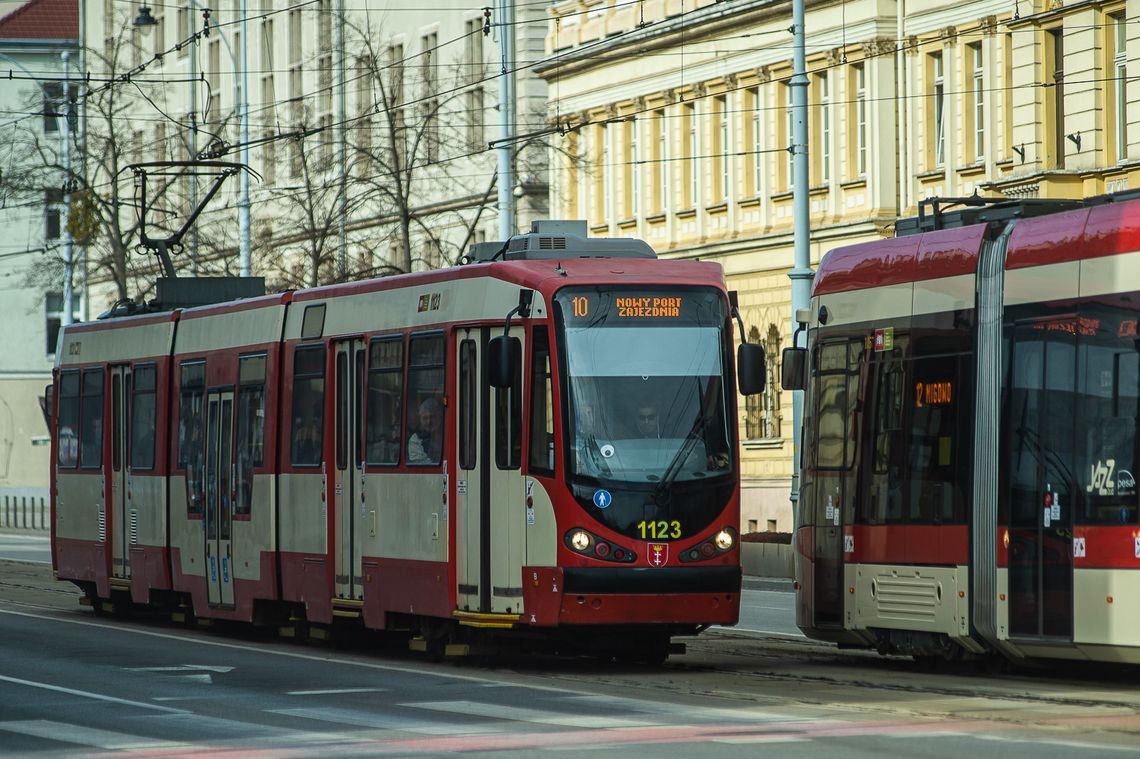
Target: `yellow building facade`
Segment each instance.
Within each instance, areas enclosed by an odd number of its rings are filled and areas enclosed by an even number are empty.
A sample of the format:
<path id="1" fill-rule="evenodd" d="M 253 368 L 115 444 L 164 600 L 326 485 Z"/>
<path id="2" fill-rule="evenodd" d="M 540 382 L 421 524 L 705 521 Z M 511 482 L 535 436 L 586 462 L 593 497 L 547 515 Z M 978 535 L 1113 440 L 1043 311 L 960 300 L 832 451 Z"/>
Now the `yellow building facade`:
<path id="1" fill-rule="evenodd" d="M 664 257 L 713 259 L 723 265 L 730 289 L 736 289 L 749 339 L 768 347 L 770 389 L 763 397 L 740 399 L 743 531 L 791 530 L 792 397 L 778 389 L 779 353 L 792 339 L 789 272 L 792 262 L 791 72 L 791 4 L 785 0 L 726 2 L 667 0 L 568 0 L 552 7 L 546 58 L 537 71 L 549 84 L 548 119 L 562 137 L 553 151 L 550 208 L 555 218 L 588 218 L 593 235 L 643 237 Z M 896 218 L 914 214 L 921 199 L 979 194 L 1015 197 L 1081 197 L 1140 185 L 1140 0 L 1124 2 L 810 2 L 806 5 L 811 241 L 811 266 L 834 247 L 892 235 Z"/>

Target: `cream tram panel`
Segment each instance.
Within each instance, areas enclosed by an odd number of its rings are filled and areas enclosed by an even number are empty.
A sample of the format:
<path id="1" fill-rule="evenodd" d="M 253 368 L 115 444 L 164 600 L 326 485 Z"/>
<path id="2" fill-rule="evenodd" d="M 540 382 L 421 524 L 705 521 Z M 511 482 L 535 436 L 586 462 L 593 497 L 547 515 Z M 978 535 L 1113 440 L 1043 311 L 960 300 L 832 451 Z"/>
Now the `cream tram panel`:
<path id="1" fill-rule="evenodd" d="M 254 475 L 251 502 L 251 511 L 249 518 L 233 519 L 231 527 L 233 543 L 236 547 L 233 556 L 232 573 L 235 578 L 241 580 L 261 580 L 261 551 L 272 551 L 276 544 L 274 518 L 274 486 L 273 475 Z M 255 551 L 248 550 L 251 547 L 257 547 Z"/>
<path id="2" fill-rule="evenodd" d="M 1099 644 L 1119 646 L 1140 646 L 1140 585 L 1137 581 L 1137 569 L 1076 569 L 1073 574 L 1074 624 L 1074 642 L 1078 644 Z"/>
<path id="3" fill-rule="evenodd" d="M 854 323 L 873 323 L 908 317 L 911 313 L 914 286 L 910 283 L 877 287 L 818 296 L 819 306 L 826 306 L 828 310 L 828 318 L 825 326 L 829 328 Z M 813 318 L 819 316 L 817 308 Z"/>
<path id="4" fill-rule="evenodd" d="M 1125 292 L 1140 289 L 1140 251 L 1126 254 L 1099 257 L 1082 260 L 1080 264 L 1080 297 L 1085 298 L 1103 294 Z"/>
<path id="5" fill-rule="evenodd" d="M 508 312 L 517 306 L 520 286 L 488 277 L 479 277 L 450 283 L 434 282 L 392 290 L 383 290 L 348 296 L 337 296 L 329 300 L 298 301 L 290 309 L 285 334 L 286 339 L 299 339 L 305 308 L 326 303 L 323 338 L 391 330 L 414 329 L 419 325 L 432 326 L 447 322 L 458 322 L 495 320 L 501 323 Z M 546 309 L 540 294 L 535 292 L 531 315 L 535 318 L 545 317 Z M 420 300 L 427 295 L 427 309 L 420 311 Z"/>
<path id="6" fill-rule="evenodd" d="M 1007 270 L 1004 276 L 1004 304 L 1008 306 L 1068 299 L 1077 297 L 1080 268 L 1078 260 L 1063 263 Z"/>
<path id="7" fill-rule="evenodd" d="M 914 282 L 914 288 L 912 313 L 916 315 L 942 313 L 975 308 L 975 277 L 971 274 Z"/>
<path id="8" fill-rule="evenodd" d="M 362 547 L 362 556 L 425 561 L 446 561 L 448 557 L 447 509 L 444 474 L 438 471 L 377 474 L 373 470 L 365 476 L 365 509 L 368 513 Z M 455 468 L 448 461 L 449 470 Z"/>
<path id="9" fill-rule="evenodd" d="M 557 562 L 557 548 L 560 543 L 557 532 L 557 526 L 553 504 L 550 496 L 540 482 L 531 478 L 525 478 L 533 509 L 528 509 L 526 517 L 526 554 L 525 565 L 534 567 L 555 566 Z M 531 520 L 533 512 L 533 524 Z"/>
<path id="10" fill-rule="evenodd" d="M 327 550 L 327 504 L 325 500 L 325 478 L 318 469 L 311 473 L 299 474 L 279 474 L 280 497 L 282 506 L 280 510 L 280 550 L 287 553 L 324 554 Z"/>
<path id="11" fill-rule="evenodd" d="M 64 330 L 63 342 L 57 355 L 57 360 L 62 369 L 74 364 L 109 363 L 125 363 L 130 361 L 151 359 L 169 355 L 174 321 L 168 318 L 156 323 L 129 325 L 129 319 L 114 322 L 116 329 Z M 140 319 L 155 317 L 136 317 Z"/>
<path id="12" fill-rule="evenodd" d="M 285 306 L 270 306 L 239 311 L 214 314 L 197 318 L 186 318 L 180 323 L 177 341 L 177 353 L 188 354 L 239 349 L 249 346 L 257 346 L 279 341 L 282 315 Z"/>
<path id="13" fill-rule="evenodd" d="M 943 634 L 956 638 L 969 636 L 968 597 L 964 594 L 968 587 L 968 567 L 900 566 L 860 564 L 847 564 L 844 569 L 847 588 L 854 588 L 854 594 L 848 594 L 847 628 L 856 630 L 872 628 L 912 630 Z"/>

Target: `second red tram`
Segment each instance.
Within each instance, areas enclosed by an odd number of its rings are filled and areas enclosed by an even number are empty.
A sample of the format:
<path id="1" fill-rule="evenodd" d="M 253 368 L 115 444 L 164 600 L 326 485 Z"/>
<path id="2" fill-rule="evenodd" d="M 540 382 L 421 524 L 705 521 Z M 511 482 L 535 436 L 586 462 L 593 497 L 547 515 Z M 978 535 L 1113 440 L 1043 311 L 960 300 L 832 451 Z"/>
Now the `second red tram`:
<path id="1" fill-rule="evenodd" d="M 719 265 L 697 262 L 659 262 L 647 244 L 633 240 L 585 239 L 584 224 L 561 223 L 480 251 L 467 266 L 80 324 L 64 329 L 54 378 L 52 544 L 56 576 L 79 584 L 93 604 L 166 604 L 202 618 L 283 624 L 292 619 L 317 630 L 353 618 L 372 629 L 411 629 L 421 646 L 461 652 L 481 631 L 512 632 L 574 650 L 604 650 L 654 660 L 669 654 L 670 636 L 737 621 L 739 602 L 739 471 L 730 302 Z"/>
<path id="2" fill-rule="evenodd" d="M 806 372 L 785 379 L 793 387 L 806 377 L 801 496 L 796 533 L 797 623 L 812 637 L 922 656 L 997 652 L 1012 658 L 1041 657 L 1140 662 L 1140 501 L 1134 477 L 1140 467 L 1137 425 L 1140 294 L 1140 202 L 1133 193 L 1078 201 L 1013 202 L 922 217 L 898 237 L 834 250 L 820 263 L 809 311 L 796 317 L 809 332 L 809 353 L 784 358 L 789 365 L 806 358 Z"/>

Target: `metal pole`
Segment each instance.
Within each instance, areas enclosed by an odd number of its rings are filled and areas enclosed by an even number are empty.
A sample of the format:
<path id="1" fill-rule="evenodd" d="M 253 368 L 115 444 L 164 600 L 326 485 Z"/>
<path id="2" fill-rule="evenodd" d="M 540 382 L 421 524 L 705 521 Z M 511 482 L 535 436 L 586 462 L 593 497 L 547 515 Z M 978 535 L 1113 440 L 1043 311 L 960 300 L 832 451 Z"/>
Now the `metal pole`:
<path id="1" fill-rule="evenodd" d="M 514 130 L 515 94 L 515 76 L 513 71 L 515 55 L 514 0 L 499 0 L 500 15 L 499 20 L 501 53 L 502 57 L 499 84 L 500 141 L 497 149 L 498 165 L 498 177 L 497 182 L 500 236 L 504 242 L 517 232 L 514 186 L 513 146 L 511 142 Z"/>
<path id="2" fill-rule="evenodd" d="M 793 209 L 793 268 L 790 272 L 793 327 L 797 310 L 809 308 L 811 284 L 814 275 L 810 267 L 810 247 L 809 180 L 807 146 L 807 118 L 808 82 L 805 57 L 805 0 L 792 0 L 793 22 L 793 73 L 790 83 L 792 88 Z M 803 409 L 803 391 L 793 391 L 793 472 L 791 494 L 793 514 L 799 499 L 799 474 Z"/>
<path id="3" fill-rule="evenodd" d="M 344 280 L 348 273 L 346 220 L 347 212 L 347 152 L 346 95 L 345 91 L 346 77 L 344 14 L 344 5 L 343 0 L 337 2 L 336 27 L 337 82 L 338 92 L 337 101 L 339 185 L 338 240 L 338 278 Z"/>
<path id="4" fill-rule="evenodd" d="M 247 77 L 248 68 L 247 61 L 248 40 L 247 29 L 247 0 L 241 0 L 240 12 L 241 16 L 240 23 L 241 38 L 240 55 L 240 97 L 237 105 L 240 118 L 241 162 L 248 167 L 249 161 L 248 86 Z M 251 275 L 250 245 L 250 216 L 249 171 L 240 171 L 239 221 L 240 241 L 240 275 L 244 277 Z"/>
<path id="5" fill-rule="evenodd" d="M 189 54 L 190 64 L 190 110 L 189 159 L 194 160 L 198 158 L 197 139 L 197 61 L 198 57 L 197 44 L 197 38 L 195 34 L 193 11 L 197 4 L 187 4 L 187 13 L 188 25 L 186 29 L 182 29 L 180 33 L 191 38 Z M 190 229 L 190 249 L 191 275 L 195 277 L 198 273 L 198 259 L 199 237 L 196 224 Z M 197 208 L 197 182 L 191 177 L 189 181 L 190 203 L 191 208 Z"/>
<path id="6" fill-rule="evenodd" d="M 70 137 L 70 79 L 69 50 L 60 53 L 64 72 L 62 114 L 60 129 L 64 172 L 63 195 L 63 209 L 61 215 L 61 222 L 64 254 L 63 313 L 60 323 L 65 326 L 73 323 L 74 303 L 73 279 L 74 257 L 73 239 L 68 228 L 71 184 Z"/>

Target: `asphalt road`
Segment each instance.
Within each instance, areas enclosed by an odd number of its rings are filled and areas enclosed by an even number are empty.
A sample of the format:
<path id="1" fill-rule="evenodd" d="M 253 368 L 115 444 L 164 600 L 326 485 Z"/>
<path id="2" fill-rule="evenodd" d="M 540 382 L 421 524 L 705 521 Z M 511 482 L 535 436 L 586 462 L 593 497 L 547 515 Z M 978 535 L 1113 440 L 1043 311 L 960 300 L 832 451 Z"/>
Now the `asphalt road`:
<path id="1" fill-rule="evenodd" d="M 50 564 L 51 560 L 49 537 L 46 532 L 35 532 L 5 531 L 0 533 L 0 559 L 35 562 Z"/>

